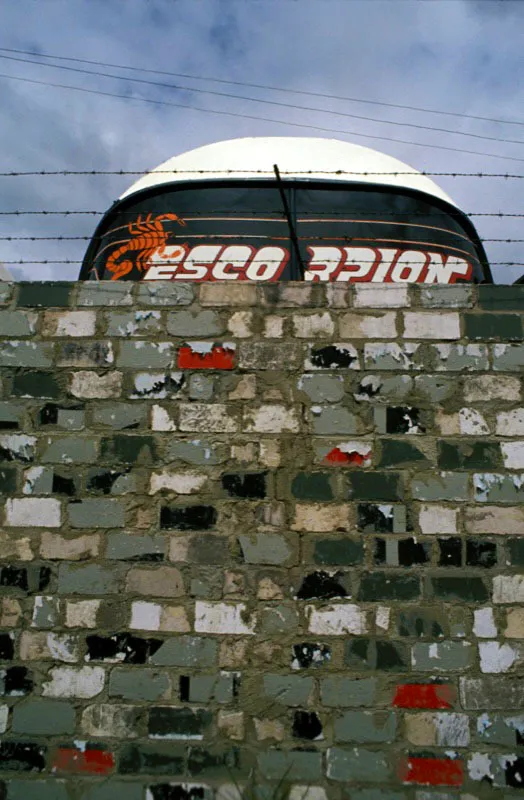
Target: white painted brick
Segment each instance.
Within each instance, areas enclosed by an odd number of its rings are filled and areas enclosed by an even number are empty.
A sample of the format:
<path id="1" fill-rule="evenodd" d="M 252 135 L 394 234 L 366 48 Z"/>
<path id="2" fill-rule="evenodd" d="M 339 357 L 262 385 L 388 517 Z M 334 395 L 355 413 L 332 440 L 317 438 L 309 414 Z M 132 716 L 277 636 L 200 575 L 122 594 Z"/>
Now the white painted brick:
<path id="1" fill-rule="evenodd" d="M 255 619 L 254 614 L 246 623 L 246 607 L 245 603 L 232 604 L 197 601 L 195 605 L 195 631 L 205 633 L 221 634 L 244 635 L 254 634 Z"/>
<path id="2" fill-rule="evenodd" d="M 496 435 L 509 437 L 514 436 L 524 436 L 524 408 L 517 408 L 506 412 L 502 412 L 497 415 L 496 422 Z"/>
<path id="3" fill-rule="evenodd" d="M 488 641 L 486 642 L 479 642 L 479 648 L 480 666 L 482 673 L 503 673 L 508 672 L 517 660 L 519 656 L 519 651 L 508 644 L 501 644 L 496 641 Z"/>
<path id="4" fill-rule="evenodd" d="M 493 602 L 498 603 L 524 603 L 524 575 L 498 575 L 493 578 Z"/>
<path id="5" fill-rule="evenodd" d="M 132 706 L 105 704 L 103 703 L 86 707 L 82 714 L 82 721 L 81 723 L 83 732 L 91 736 L 102 737 L 135 738 L 137 734 L 132 726 L 132 721 L 136 716 L 136 707 Z"/>
<path id="6" fill-rule="evenodd" d="M 506 611 L 506 619 L 507 625 L 503 635 L 507 638 L 524 639 L 524 607 L 517 607 L 515 608 L 508 608 Z"/>
<path id="7" fill-rule="evenodd" d="M 339 333 L 342 338 L 358 338 L 385 339 L 396 338 L 397 334 L 396 327 L 396 314 L 393 312 L 377 313 L 374 315 L 367 315 L 352 313 L 348 313 L 341 315 L 339 323 Z"/>
<path id="8" fill-rule="evenodd" d="M 425 505 L 420 508 L 419 517 L 419 523 L 422 534 L 445 534 L 456 533 L 457 529 L 457 519 L 458 509 L 437 505 Z"/>
<path id="9" fill-rule="evenodd" d="M 358 606 L 350 604 L 333 604 L 322 608 L 318 608 L 312 605 L 306 606 L 305 610 L 309 620 L 309 624 L 308 629 L 310 633 L 322 635 L 344 635 L 348 633 L 355 634 L 362 634 L 366 632 L 366 613 Z"/>
<path id="10" fill-rule="evenodd" d="M 191 431 L 210 432 L 231 433 L 237 431 L 238 424 L 235 418 L 230 415 L 230 407 L 222 404 L 206 404 L 193 403 L 189 404 L 180 404 L 179 411 L 180 414 L 179 425 L 181 431 Z"/>
<path id="11" fill-rule="evenodd" d="M 70 634 L 47 633 L 44 631 L 23 631 L 20 637 L 20 658 L 23 660 L 53 660 L 62 661 L 68 663 L 75 663 L 79 657 L 79 651 L 78 636 Z"/>
<path id="12" fill-rule="evenodd" d="M 59 312 L 49 311 L 45 313 L 44 318 L 43 327 L 44 335 L 71 337 L 83 337 L 95 335 L 96 320 L 96 312 L 85 310 L 83 311 L 69 311 Z"/>
<path id="13" fill-rule="evenodd" d="M 141 601 L 132 602 L 131 609 L 131 617 L 130 628 L 134 630 L 145 630 L 158 631 L 160 628 L 160 622 L 162 607 L 156 603 Z"/>
<path id="14" fill-rule="evenodd" d="M 162 490 L 167 490 L 174 493 L 187 495 L 199 492 L 203 487 L 207 480 L 207 475 L 188 471 L 175 473 L 175 472 L 164 471 L 159 473 L 153 473 L 151 476 L 149 494 L 154 494 Z"/>
<path id="15" fill-rule="evenodd" d="M 75 697 L 85 699 L 94 697 L 101 693 L 104 687 L 105 679 L 105 670 L 101 667 L 92 667 L 87 666 L 80 668 L 57 667 L 50 670 L 50 680 L 43 683 L 43 697 Z"/>
<path id="16" fill-rule="evenodd" d="M 5 733 L 7 727 L 9 711 L 9 707 L 3 704 L 0 708 L 0 733 Z"/>
<path id="17" fill-rule="evenodd" d="M 460 338 L 460 317 L 458 313 L 418 312 L 404 312 L 404 338 L 409 339 L 423 339 L 454 340 Z"/>
<path id="18" fill-rule="evenodd" d="M 349 518 L 350 508 L 347 504 L 342 505 L 308 504 L 297 503 L 295 510 L 295 520 L 291 527 L 294 530 L 317 532 L 344 531 L 350 529 L 350 522 Z"/>
<path id="19" fill-rule="evenodd" d="M 5 509 L 6 511 L 6 524 L 15 527 L 59 527 L 61 524 L 61 505 L 59 500 L 52 498 L 26 498 L 22 499 L 11 499 L 6 501 Z"/>
<path id="20" fill-rule="evenodd" d="M 484 506 L 482 507 L 475 506 L 466 508 L 465 513 L 465 528 L 468 533 L 473 533 L 507 535 L 517 535 L 524 534 L 524 507 L 517 506 L 513 507 L 491 506 Z"/>
<path id="21" fill-rule="evenodd" d="M 333 336 L 335 328 L 334 323 L 329 312 L 304 315 L 293 314 L 293 323 L 295 336 L 299 338 L 306 338 L 322 336 Z"/>
<path id="22" fill-rule="evenodd" d="M 170 416 L 168 411 L 160 405 L 153 405 L 151 412 L 151 427 L 153 431 L 162 431 L 167 432 L 176 430 L 176 425 Z"/>
<path id="23" fill-rule="evenodd" d="M 486 435 L 490 433 L 490 429 L 485 419 L 481 413 L 475 409 L 471 408 L 463 408 L 459 410 L 459 430 L 462 435 L 474 435 L 478 436 L 482 435 Z"/>
<path id="24" fill-rule="evenodd" d="M 112 372 L 99 375 L 95 372 L 87 371 L 79 371 L 72 373 L 70 381 L 70 391 L 73 396 L 83 399 L 105 399 L 119 397 L 121 392 L 122 382 L 122 373 L 118 372 Z"/>
<path id="25" fill-rule="evenodd" d="M 481 375 L 479 376 L 466 376 L 464 379 L 464 397 L 467 402 L 486 402 L 492 400 L 518 401 L 521 396 L 520 384 L 519 379 L 511 376 L 496 375 Z"/>
<path id="26" fill-rule="evenodd" d="M 524 441 L 514 441 L 510 442 L 505 442 L 501 443 L 501 448 L 504 466 L 508 469 L 524 469 Z"/>
<path id="27" fill-rule="evenodd" d="M 294 408 L 288 408 L 284 406 L 276 404 L 271 404 L 248 409 L 244 411 L 244 430 L 247 432 L 274 433 L 287 432 L 298 433 L 300 427 L 297 412 Z"/>
<path id="28" fill-rule="evenodd" d="M 354 292 L 354 307 L 375 308 L 382 308 L 386 309 L 409 306 L 410 304 L 407 285 L 384 284 L 379 286 L 370 283 L 353 284 Z"/>
<path id="29" fill-rule="evenodd" d="M 97 627 L 97 615 L 101 604 L 101 600 L 83 600 L 79 601 L 67 601 L 66 608 L 65 623 L 66 627 L 74 628 L 76 627 L 89 629 Z"/>
<path id="30" fill-rule="evenodd" d="M 474 610 L 474 618 L 473 633 L 479 638 L 492 638 L 498 636 L 497 628 L 494 619 L 493 608 L 489 607 Z"/>
<path id="31" fill-rule="evenodd" d="M 239 311 L 232 314 L 227 323 L 228 331 L 236 338 L 249 338 L 252 334 L 251 326 L 253 319 L 253 315 L 251 311 Z"/>
<path id="32" fill-rule="evenodd" d="M 284 333 L 284 317 L 273 316 L 269 316 L 264 319 L 264 329 L 263 336 L 266 338 L 282 338 Z"/>
<path id="33" fill-rule="evenodd" d="M 375 627 L 381 631 L 388 631 L 390 622 L 390 615 L 391 609 L 387 607 L 381 606 L 377 606 L 375 613 Z"/>
<path id="34" fill-rule="evenodd" d="M 324 788 L 316 786 L 300 785 L 296 785 L 291 788 L 288 800 L 328 800 L 328 797 Z"/>

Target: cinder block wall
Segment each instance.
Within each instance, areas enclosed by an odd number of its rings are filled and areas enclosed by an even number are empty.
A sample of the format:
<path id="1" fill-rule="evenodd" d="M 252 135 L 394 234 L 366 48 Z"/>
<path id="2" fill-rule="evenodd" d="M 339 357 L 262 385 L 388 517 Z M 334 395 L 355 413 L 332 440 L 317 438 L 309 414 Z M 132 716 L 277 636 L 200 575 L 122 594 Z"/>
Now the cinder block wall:
<path id="1" fill-rule="evenodd" d="M 237 797 L 233 784 L 258 785 L 257 800 L 271 799 L 278 784 L 288 800 L 435 800 L 520 797 L 524 779 L 524 404 L 522 392 L 524 287 L 203 284 L 171 284 L 1 284 L 0 515 L 0 688 L 0 797 L 10 800 L 224 800 Z"/>

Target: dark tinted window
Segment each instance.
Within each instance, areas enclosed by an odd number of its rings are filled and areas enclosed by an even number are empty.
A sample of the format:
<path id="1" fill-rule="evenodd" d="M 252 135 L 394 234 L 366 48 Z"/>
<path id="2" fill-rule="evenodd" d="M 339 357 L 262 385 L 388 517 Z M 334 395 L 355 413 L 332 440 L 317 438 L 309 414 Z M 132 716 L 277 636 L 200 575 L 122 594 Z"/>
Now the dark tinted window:
<path id="1" fill-rule="evenodd" d="M 81 275 L 81 279 L 142 280 L 300 280 L 304 268 L 306 280 L 451 283 L 484 279 L 489 277 L 483 250 L 468 219 L 453 207 L 414 192 L 353 185 L 285 183 L 285 192 L 299 246 L 299 255 L 295 252 L 278 185 L 261 182 L 196 182 L 190 185 L 156 187 L 154 191 L 142 192 L 116 204 L 101 222 L 87 253 Z"/>

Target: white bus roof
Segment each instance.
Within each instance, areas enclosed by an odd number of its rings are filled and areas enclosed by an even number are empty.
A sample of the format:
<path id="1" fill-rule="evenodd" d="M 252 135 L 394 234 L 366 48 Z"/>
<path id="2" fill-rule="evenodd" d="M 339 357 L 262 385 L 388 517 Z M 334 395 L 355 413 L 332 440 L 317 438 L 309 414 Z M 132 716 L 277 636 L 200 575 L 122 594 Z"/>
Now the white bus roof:
<path id="1" fill-rule="evenodd" d="M 455 206 L 454 201 L 433 181 L 410 166 L 393 157 L 363 146 L 333 139 L 297 137 L 254 137 L 222 141 L 191 150 L 169 159 L 139 179 L 121 195 L 122 199 L 142 190 L 173 183 L 192 181 L 274 178 L 273 165 L 277 163 L 282 179 L 328 180 L 345 183 L 354 182 L 413 189 L 443 200 Z"/>

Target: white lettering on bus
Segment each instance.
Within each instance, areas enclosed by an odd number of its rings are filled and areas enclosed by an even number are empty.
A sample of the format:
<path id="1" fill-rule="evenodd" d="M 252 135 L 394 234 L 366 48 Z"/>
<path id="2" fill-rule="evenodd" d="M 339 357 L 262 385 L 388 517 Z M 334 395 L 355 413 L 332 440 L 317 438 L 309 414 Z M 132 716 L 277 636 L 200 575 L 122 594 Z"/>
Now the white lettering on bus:
<path id="1" fill-rule="evenodd" d="M 304 277 L 305 281 L 322 282 L 339 281 L 343 282 L 412 283 L 454 283 L 458 280 L 471 280 L 473 273 L 472 264 L 466 260 L 437 252 L 397 248 L 346 246 L 322 246 L 312 245 L 307 247 L 309 258 Z M 172 280 L 203 281 L 226 280 L 277 281 L 290 258 L 288 249 L 278 246 L 267 246 L 257 249 L 251 246 L 238 244 L 224 245 L 204 245 L 189 248 L 182 246 L 166 246 L 155 251 L 149 261 L 149 268 L 143 280 Z"/>

